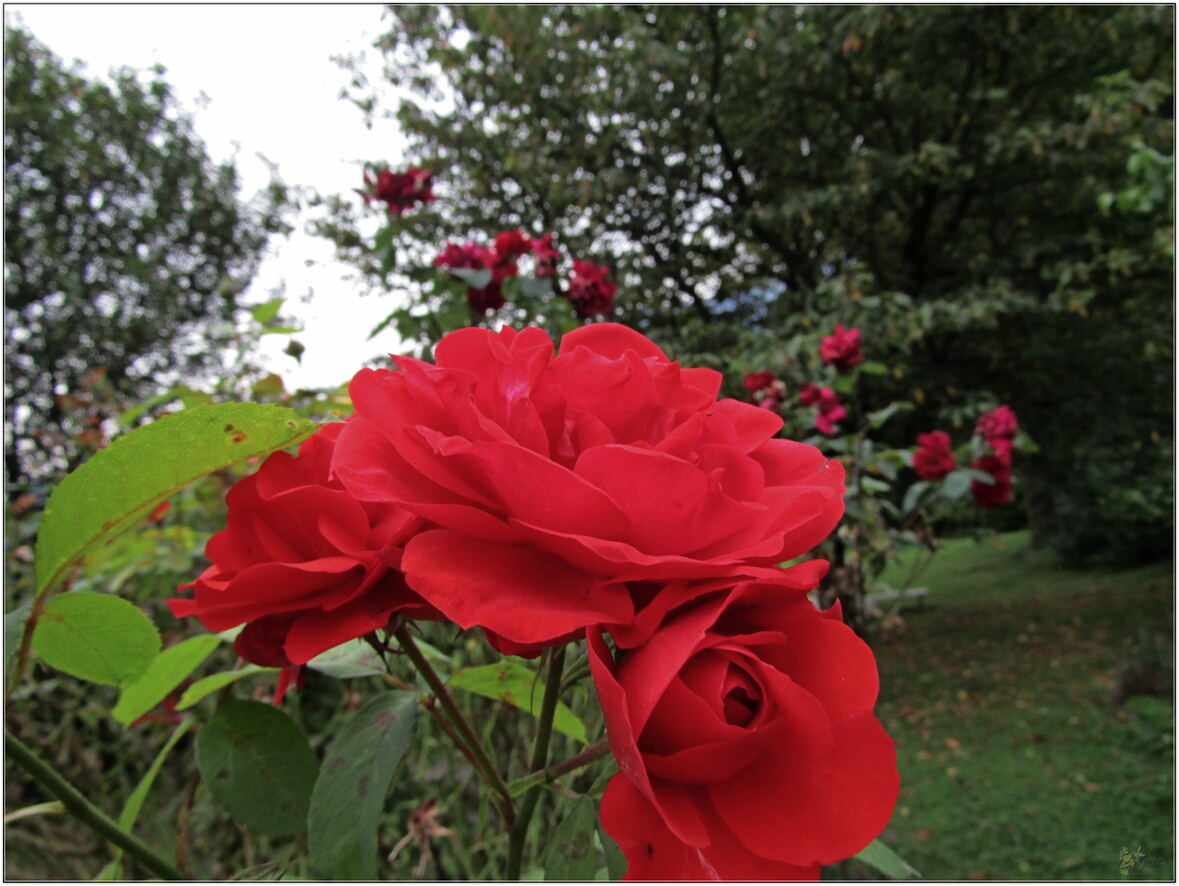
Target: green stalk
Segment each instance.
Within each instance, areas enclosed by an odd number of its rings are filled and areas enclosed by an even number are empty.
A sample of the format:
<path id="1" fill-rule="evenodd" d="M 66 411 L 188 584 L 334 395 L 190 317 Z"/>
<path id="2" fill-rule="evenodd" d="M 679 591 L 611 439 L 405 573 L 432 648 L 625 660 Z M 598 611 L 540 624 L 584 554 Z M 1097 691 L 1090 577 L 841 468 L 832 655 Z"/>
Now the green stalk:
<path id="1" fill-rule="evenodd" d="M 415 667 L 433 691 L 436 698 L 464 741 L 465 749 L 460 745 L 482 778 L 497 793 L 497 804 L 509 827 L 513 819 L 513 803 L 506 783 L 495 767 L 469 723 L 458 708 L 443 682 L 415 643 L 407 625 L 400 622 L 393 631 L 400 645 Z"/>
<path id="2" fill-rule="evenodd" d="M 533 786 L 550 783 L 565 774 L 594 762 L 610 753 L 608 740 L 604 739 L 573 756 L 557 764 L 535 771 L 510 783 L 509 788 L 513 794 L 517 796 Z"/>
<path id="3" fill-rule="evenodd" d="M 165 880 L 185 880 L 185 876 L 132 834 L 121 829 L 117 823 L 102 812 L 10 732 L 5 730 L 5 743 L 8 756 L 50 794 L 59 800 L 68 812 L 99 835 L 119 847 L 128 855 L 136 859 L 146 868 Z"/>
<path id="4" fill-rule="evenodd" d="M 561 678 L 565 656 L 565 646 L 551 649 L 545 688 L 530 768 L 533 772 L 544 769 L 547 760 L 554 716 L 560 696 Z M 537 784 L 528 790 L 521 804 L 515 821 L 510 831 L 508 860 L 505 880 L 520 880 L 524 845 L 529 824 L 542 790 L 541 784 Z"/>

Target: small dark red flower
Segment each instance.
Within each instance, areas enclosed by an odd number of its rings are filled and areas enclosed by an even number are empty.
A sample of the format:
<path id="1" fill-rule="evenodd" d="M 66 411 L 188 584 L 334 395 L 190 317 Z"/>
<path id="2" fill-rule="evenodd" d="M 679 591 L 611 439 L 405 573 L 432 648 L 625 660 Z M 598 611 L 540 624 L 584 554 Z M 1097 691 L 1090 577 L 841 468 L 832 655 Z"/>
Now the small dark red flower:
<path id="1" fill-rule="evenodd" d="M 566 296 L 573 305 L 578 317 L 585 320 L 592 316 L 612 313 L 617 284 L 606 280 L 609 269 L 584 260 L 573 260 L 573 273 Z"/>
<path id="2" fill-rule="evenodd" d="M 534 258 L 536 263 L 535 276 L 539 278 L 546 277 L 554 277 L 556 273 L 556 262 L 559 257 L 559 252 L 552 245 L 552 233 L 546 233 L 540 238 L 533 241 L 532 246 Z"/>
<path id="3" fill-rule="evenodd" d="M 955 469 L 957 461 L 951 450 L 951 439 L 948 433 L 940 430 L 917 435 L 918 448 L 913 453 L 913 467 L 922 479 L 928 481 L 937 481 Z"/>
<path id="4" fill-rule="evenodd" d="M 367 203 L 376 200 L 385 202 L 390 212 L 400 214 L 412 208 L 420 203 L 429 202 L 435 199 L 432 190 L 433 173 L 427 170 L 411 167 L 404 172 L 395 173 L 387 169 L 379 170 L 375 177 L 366 170 L 363 176 L 368 189 L 358 191 Z"/>
<path id="5" fill-rule="evenodd" d="M 1018 432 L 1018 422 L 1015 412 L 1005 404 L 980 416 L 976 424 L 975 435 L 983 437 L 999 457 L 1010 461 L 1014 447 L 1014 439 Z"/>
<path id="6" fill-rule="evenodd" d="M 743 386 L 748 393 L 752 394 L 771 386 L 775 380 L 771 371 L 761 371 L 748 374 L 744 379 Z"/>
<path id="7" fill-rule="evenodd" d="M 834 334 L 823 338 L 820 347 L 820 355 L 822 362 L 826 365 L 833 365 L 839 371 L 844 371 L 864 361 L 864 355 L 862 350 L 860 329 L 854 328 L 846 329 L 840 324 L 836 324 Z"/>

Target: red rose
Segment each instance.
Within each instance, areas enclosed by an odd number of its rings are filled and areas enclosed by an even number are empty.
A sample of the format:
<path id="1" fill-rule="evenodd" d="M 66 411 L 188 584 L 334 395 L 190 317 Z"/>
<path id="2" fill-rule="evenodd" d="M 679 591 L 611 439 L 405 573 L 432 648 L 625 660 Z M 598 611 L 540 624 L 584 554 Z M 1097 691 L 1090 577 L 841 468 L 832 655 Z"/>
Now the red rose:
<path id="1" fill-rule="evenodd" d="M 814 383 L 805 383 L 800 390 L 799 399 L 802 406 L 816 406 L 815 428 L 822 433 L 830 435 L 837 432 L 836 423 L 846 417 L 847 413 L 838 396 L 831 388 L 826 387 L 820 388 Z"/>
<path id="2" fill-rule="evenodd" d="M 999 455 L 982 455 L 971 464 L 972 468 L 989 473 L 995 479 L 995 483 L 989 484 L 976 480 L 971 483 L 970 490 L 977 505 L 982 508 L 989 509 L 1008 504 L 1012 490 L 1011 467 L 1009 458 Z"/>
<path id="3" fill-rule="evenodd" d="M 367 171 L 363 174 L 367 189 L 359 192 L 367 203 L 374 199 L 387 203 L 389 211 L 399 214 L 422 202 L 429 202 L 435 199 L 432 190 L 433 173 L 427 170 L 410 167 L 406 172 L 396 173 L 386 170 L 379 171 L 375 178 Z"/>
<path id="4" fill-rule="evenodd" d="M 609 271 L 606 267 L 595 265 L 589 261 L 573 260 L 573 273 L 566 296 L 573 305 L 578 317 L 584 320 L 592 316 L 608 314 L 612 311 L 617 285 L 605 279 Z"/>
<path id="5" fill-rule="evenodd" d="M 1018 423 L 1016 415 L 1008 405 L 1001 405 L 994 410 L 983 414 L 977 421 L 975 435 L 983 437 L 994 445 L 994 439 L 1001 439 L 1012 440 L 1018 432 Z"/>
<path id="6" fill-rule="evenodd" d="M 489 250 L 474 243 L 468 243 L 461 245 L 451 242 L 447 242 L 442 252 L 431 263 L 436 267 L 482 269 L 487 268 L 491 258 Z"/>
<path id="7" fill-rule="evenodd" d="M 842 622 L 838 608 L 821 614 L 797 588 L 759 580 L 708 594 L 673 612 L 642 646 L 621 652 L 616 662 L 598 629 L 589 630 L 590 660 L 612 750 L 621 769 L 608 785 L 601 804 L 601 823 L 628 857 L 627 879 L 817 880 L 820 866 L 854 855 L 880 833 L 892 813 L 899 785 L 893 744 L 872 712 L 879 684 L 871 650 Z"/>
<path id="8" fill-rule="evenodd" d="M 861 334 L 859 329 L 855 328 L 846 329 L 840 324 L 836 324 L 834 335 L 823 337 L 820 347 L 820 355 L 822 362 L 826 365 L 834 365 L 838 371 L 843 371 L 863 362 L 864 358 L 861 343 Z"/>
<path id="9" fill-rule="evenodd" d="M 500 261 L 507 262 L 526 254 L 532 250 L 532 240 L 525 235 L 520 228 L 510 231 L 505 231 L 497 234 L 494 240 L 494 251 Z"/>
<path id="10" fill-rule="evenodd" d="M 775 380 L 771 371 L 761 371 L 748 374 L 744 379 L 743 386 L 748 393 L 752 394 L 771 386 Z"/>
<path id="11" fill-rule="evenodd" d="M 297 458 L 282 451 L 269 456 L 257 472 L 238 482 L 228 493 L 228 525 L 209 540 L 205 551 L 212 564 L 197 580 L 180 589 L 195 588 L 194 598 L 167 601 L 176 617 L 196 616 L 208 630 L 217 632 L 245 624 L 234 645 L 239 655 L 256 664 L 279 667 L 299 666 L 330 648 L 385 626 L 394 612 L 403 611 L 415 617 L 438 617 L 405 583 L 399 568 L 404 541 L 419 528 L 421 520 L 392 505 L 358 502 L 330 472 L 333 449 L 346 423 L 327 424 L 302 444 Z"/>
<path id="12" fill-rule="evenodd" d="M 918 447 L 913 454 L 913 467 L 922 479 L 928 481 L 937 481 L 955 469 L 957 461 L 951 450 L 951 439 L 948 433 L 940 430 L 918 435 L 917 440 Z"/>
<path id="13" fill-rule="evenodd" d="M 593 624 L 628 623 L 635 609 L 628 582 L 743 574 L 773 574 L 775 565 L 808 551 L 831 531 L 843 513 L 843 468 L 810 446 L 775 438 L 782 418 L 747 403 L 716 399 L 722 376 L 711 369 L 683 369 L 641 334 L 618 324 L 598 323 L 572 331 L 562 339 L 559 357 L 542 329 L 461 329 L 446 336 L 436 349 L 436 365 L 398 357 L 399 370 L 361 370 L 349 386 L 356 413 L 342 433 L 333 466 L 348 489 L 362 500 L 402 505 L 435 525 L 408 541 L 402 565 L 410 586 L 464 629 L 478 625 L 515 644 L 548 644 Z"/>

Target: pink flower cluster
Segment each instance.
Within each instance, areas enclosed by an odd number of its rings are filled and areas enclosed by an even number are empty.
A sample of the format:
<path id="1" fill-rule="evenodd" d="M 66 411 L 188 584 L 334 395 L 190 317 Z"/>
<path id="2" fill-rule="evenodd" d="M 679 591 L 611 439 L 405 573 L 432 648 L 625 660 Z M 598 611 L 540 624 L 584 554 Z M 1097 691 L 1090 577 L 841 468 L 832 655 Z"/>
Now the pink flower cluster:
<path id="1" fill-rule="evenodd" d="M 573 272 L 566 295 L 572 304 L 579 318 L 586 319 L 592 316 L 612 313 L 617 284 L 605 279 L 609 272 L 608 268 L 596 265 L 588 261 L 573 260 Z"/>
<path id="2" fill-rule="evenodd" d="M 384 169 L 377 171 L 375 178 L 370 170 L 366 170 L 364 174 L 366 189 L 357 191 L 364 199 L 367 204 L 374 200 L 386 203 L 389 213 L 400 214 L 420 204 L 435 200 L 432 190 L 433 173 L 428 170 L 411 167 L 405 171 L 397 173 Z"/>
<path id="3" fill-rule="evenodd" d="M 823 338 L 820 347 L 820 357 L 824 365 L 831 365 L 841 372 L 863 363 L 864 357 L 861 342 L 861 334 L 858 328 L 845 328 L 837 322 L 834 334 Z"/>

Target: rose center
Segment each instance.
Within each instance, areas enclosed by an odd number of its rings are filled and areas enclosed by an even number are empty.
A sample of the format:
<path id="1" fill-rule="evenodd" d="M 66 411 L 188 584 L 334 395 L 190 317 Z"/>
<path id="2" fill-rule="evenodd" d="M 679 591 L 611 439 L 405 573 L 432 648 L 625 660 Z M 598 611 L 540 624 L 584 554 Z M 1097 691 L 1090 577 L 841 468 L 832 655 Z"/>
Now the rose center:
<path id="1" fill-rule="evenodd" d="M 738 686 L 730 690 L 723 698 L 723 711 L 725 720 L 728 724 L 742 727 L 748 725 L 757 714 L 759 707 L 759 703 L 757 699 L 751 697 L 746 687 Z"/>

